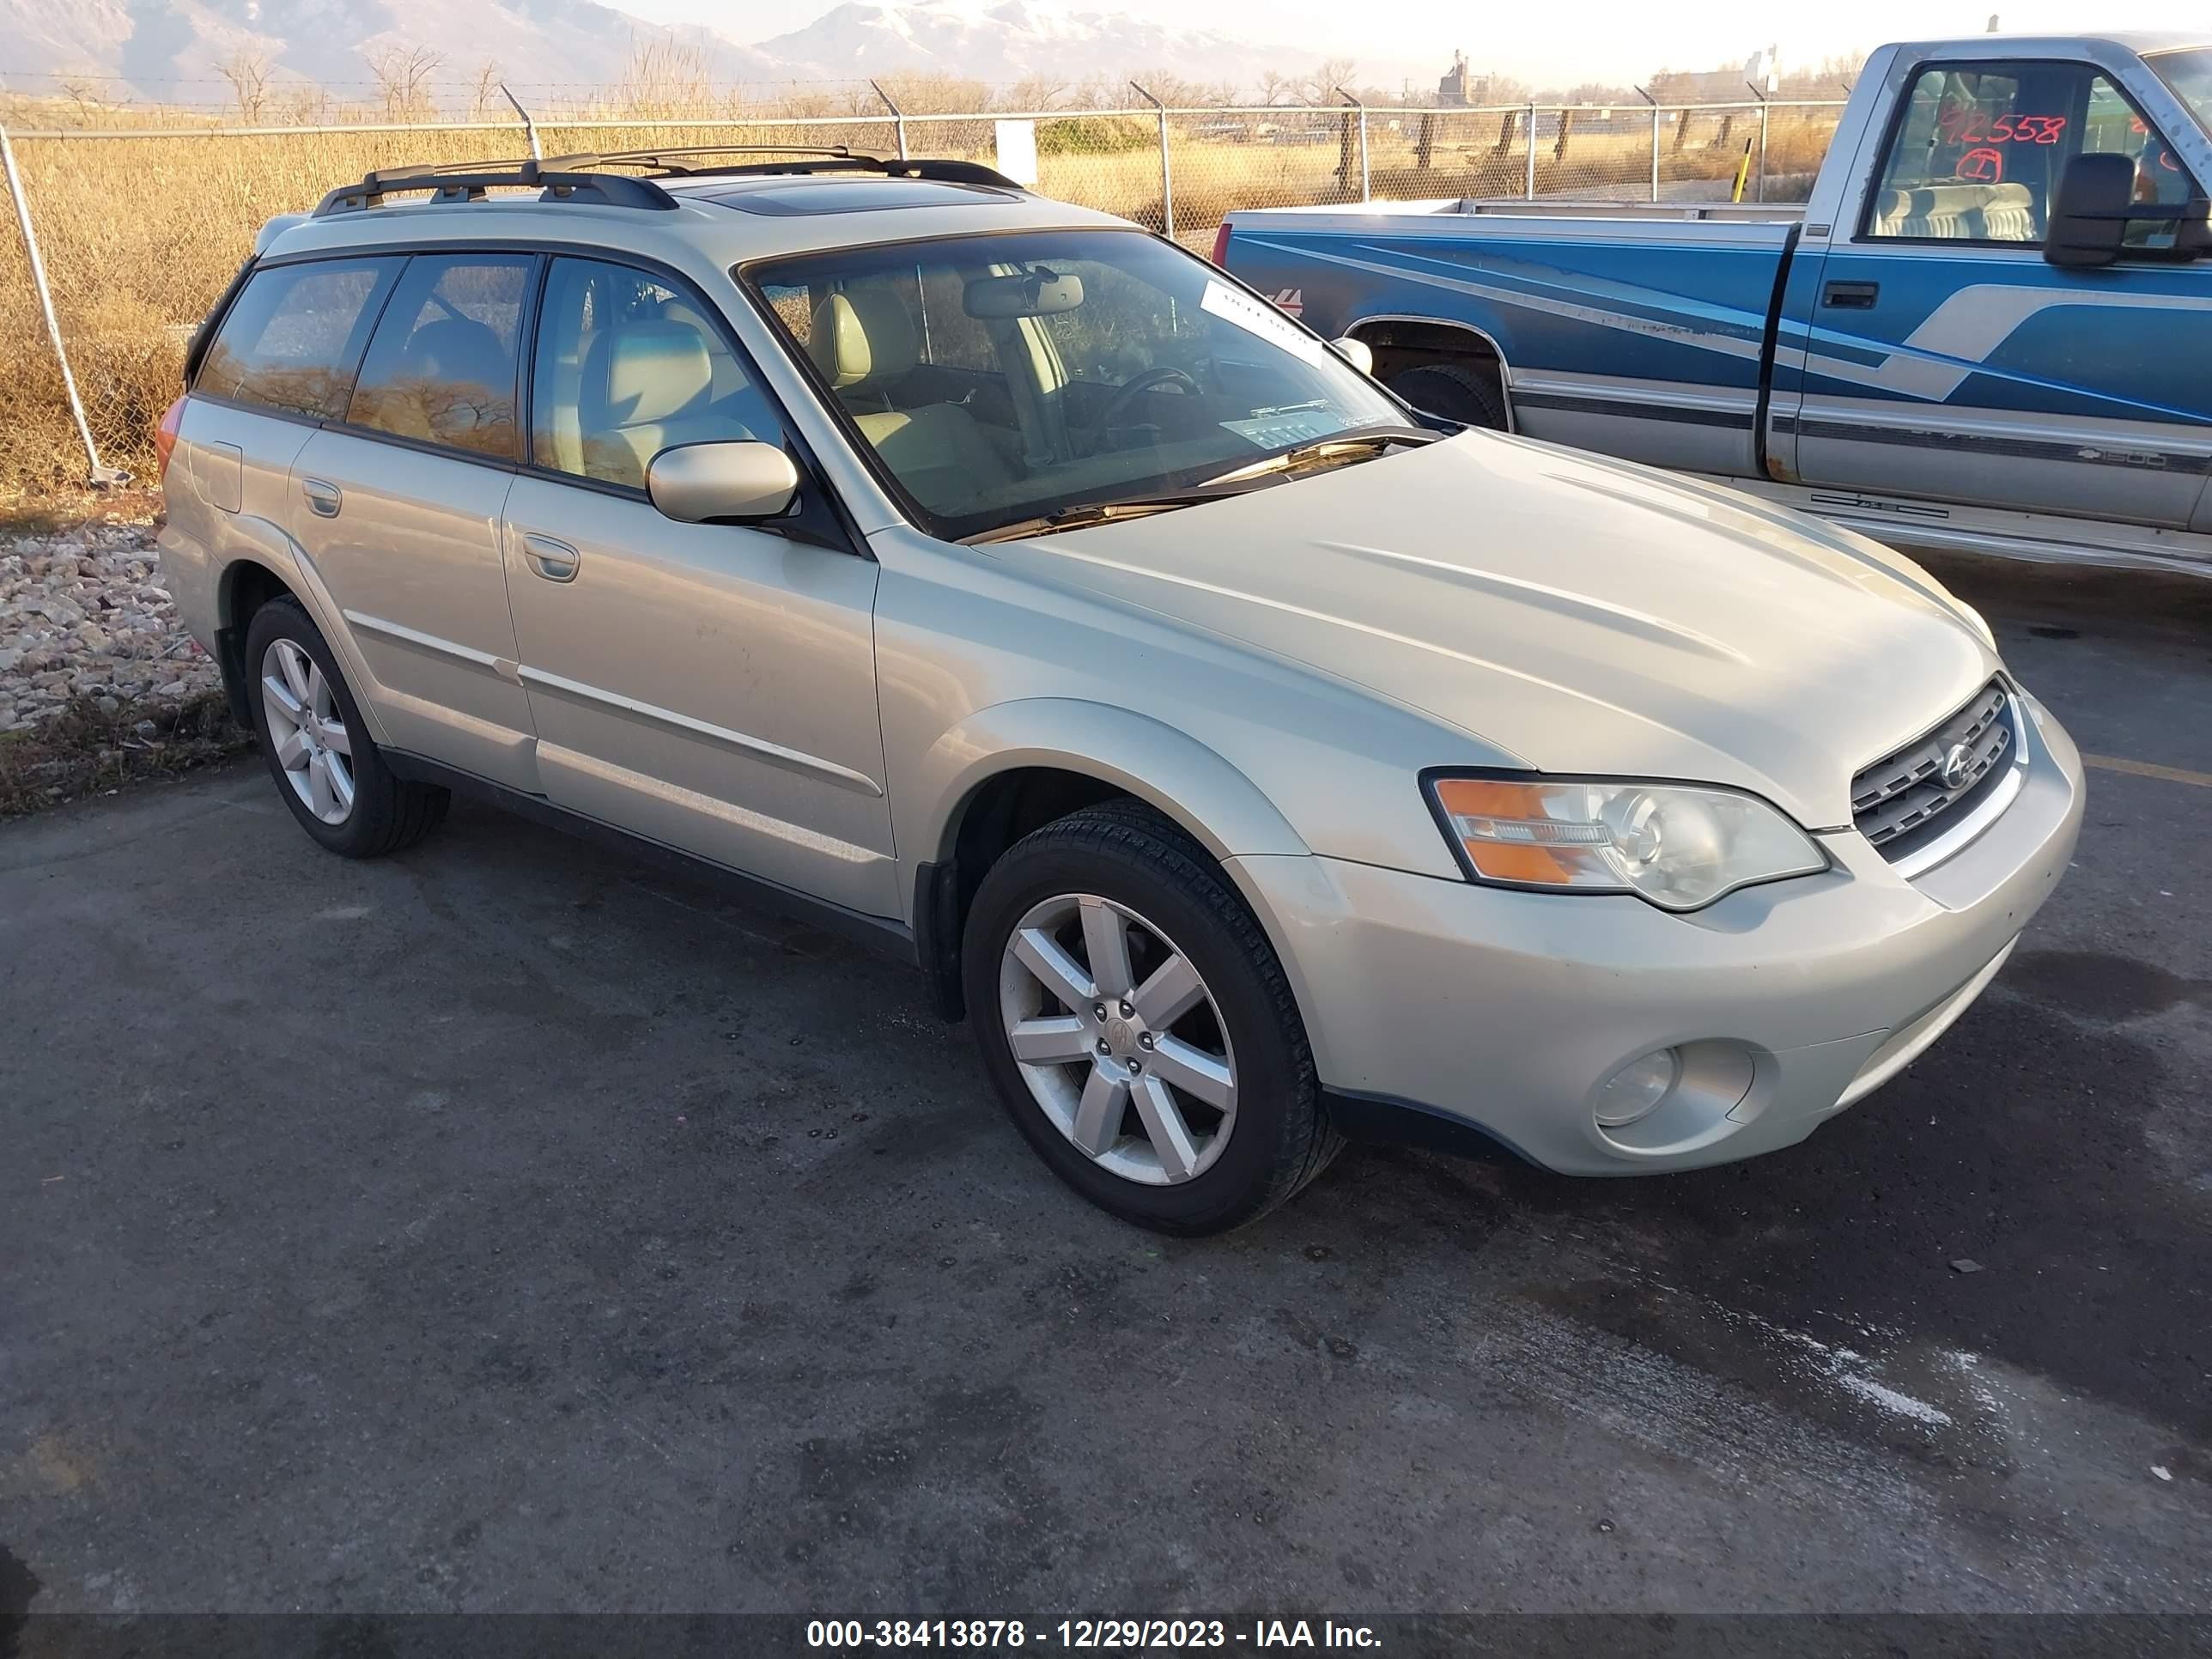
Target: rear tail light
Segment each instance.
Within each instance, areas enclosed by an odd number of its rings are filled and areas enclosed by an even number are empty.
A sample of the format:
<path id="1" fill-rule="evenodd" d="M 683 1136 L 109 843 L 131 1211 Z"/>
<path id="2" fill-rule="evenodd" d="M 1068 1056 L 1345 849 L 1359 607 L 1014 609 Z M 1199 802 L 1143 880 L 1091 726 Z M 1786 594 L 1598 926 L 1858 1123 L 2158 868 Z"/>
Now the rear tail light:
<path id="1" fill-rule="evenodd" d="M 1216 266 L 1225 270 L 1225 257 L 1231 236 L 1231 226 L 1225 220 L 1218 228 L 1213 241 L 1211 259 Z"/>
<path id="2" fill-rule="evenodd" d="M 187 398 L 181 394 L 168 408 L 161 419 L 155 437 L 155 443 L 157 457 L 157 482 L 165 476 L 177 442 L 182 415 Z"/>

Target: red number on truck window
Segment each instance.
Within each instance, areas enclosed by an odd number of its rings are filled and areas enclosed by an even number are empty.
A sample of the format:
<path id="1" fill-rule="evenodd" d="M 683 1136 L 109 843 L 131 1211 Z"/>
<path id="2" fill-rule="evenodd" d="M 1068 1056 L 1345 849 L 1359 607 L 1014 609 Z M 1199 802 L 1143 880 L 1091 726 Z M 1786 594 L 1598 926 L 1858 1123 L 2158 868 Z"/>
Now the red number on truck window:
<path id="1" fill-rule="evenodd" d="M 1938 129 L 1946 142 L 1963 145 L 1982 145 L 2009 143 L 2056 145 L 2068 124 L 2066 117 L 2007 113 L 1984 123 L 1984 112 L 1976 106 L 1944 109 L 1938 117 Z"/>
<path id="2" fill-rule="evenodd" d="M 1957 168 L 1957 177 L 1976 182 L 1995 183 L 2002 181 L 2003 172 L 2003 153 L 1993 148 L 1981 147 L 1968 151 L 1961 157 Z"/>

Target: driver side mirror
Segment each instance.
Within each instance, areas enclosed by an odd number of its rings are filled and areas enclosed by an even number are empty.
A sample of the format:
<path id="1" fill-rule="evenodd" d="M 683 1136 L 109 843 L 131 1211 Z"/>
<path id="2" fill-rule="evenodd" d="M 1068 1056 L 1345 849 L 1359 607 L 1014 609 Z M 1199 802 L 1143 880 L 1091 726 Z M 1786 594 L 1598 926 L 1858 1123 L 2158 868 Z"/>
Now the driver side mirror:
<path id="1" fill-rule="evenodd" d="M 749 440 L 699 442 L 665 449 L 654 455 L 647 470 L 647 490 L 654 507 L 665 516 L 685 523 L 744 523 L 776 517 L 788 510 L 801 483 L 796 466 L 784 450 L 766 442 Z"/>
<path id="2" fill-rule="evenodd" d="M 2133 158 L 2119 154 L 2089 153 L 2075 155 L 2067 164 L 2057 187 L 2044 249 L 2045 260 L 2056 266 L 2078 268 L 2111 265 L 2124 252 L 2139 258 L 2188 260 L 2212 252 L 2212 203 L 2199 197 L 2180 204 L 2136 201 L 2136 163 Z M 2126 238 L 2130 225 L 2172 226 L 2172 242 L 2129 247 Z"/>
<path id="3" fill-rule="evenodd" d="M 2136 178 L 2135 161 L 2125 155 L 2083 153 L 2068 161 L 2057 187 L 2045 245 L 2045 261 L 2063 267 L 2090 267 L 2111 264 L 2120 257 Z"/>
<path id="4" fill-rule="evenodd" d="M 1362 340 L 1348 336 L 1330 341 L 1332 349 L 1361 374 L 1371 377 L 1374 372 L 1374 359 L 1371 349 Z"/>

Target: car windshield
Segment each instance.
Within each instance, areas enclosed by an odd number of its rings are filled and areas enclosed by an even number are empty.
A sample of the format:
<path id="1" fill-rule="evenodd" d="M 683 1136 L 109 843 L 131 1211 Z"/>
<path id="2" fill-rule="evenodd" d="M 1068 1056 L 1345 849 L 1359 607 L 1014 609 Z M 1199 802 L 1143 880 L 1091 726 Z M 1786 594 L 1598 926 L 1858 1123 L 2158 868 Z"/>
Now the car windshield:
<path id="1" fill-rule="evenodd" d="M 1406 410 L 1281 313 L 1172 245 L 1132 229 L 964 236 L 823 252 L 748 265 L 741 275 L 808 357 L 882 467 L 935 534 L 955 540 L 1074 508 L 1173 494 L 1339 434 L 1408 425 Z"/>
<path id="2" fill-rule="evenodd" d="M 2198 48 L 2153 54 L 2145 59 L 2166 84 L 2191 109 L 2201 126 L 2212 134 L 2212 48 Z"/>

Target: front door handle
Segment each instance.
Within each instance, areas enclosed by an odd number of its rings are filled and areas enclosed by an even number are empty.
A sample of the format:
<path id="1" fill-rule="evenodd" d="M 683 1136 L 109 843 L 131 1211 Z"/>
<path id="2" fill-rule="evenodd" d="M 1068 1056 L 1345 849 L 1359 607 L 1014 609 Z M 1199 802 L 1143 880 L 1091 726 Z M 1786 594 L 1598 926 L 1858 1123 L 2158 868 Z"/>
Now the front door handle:
<path id="1" fill-rule="evenodd" d="M 339 514 L 342 504 L 342 493 L 338 487 L 320 479 L 308 478 L 302 482 L 302 492 L 309 507 L 315 514 L 326 518 L 334 518 Z"/>
<path id="2" fill-rule="evenodd" d="M 565 583 L 574 580 L 580 568 L 580 556 L 575 548 L 557 539 L 535 533 L 526 532 L 521 538 L 524 558 L 534 573 L 546 580 Z"/>
<path id="3" fill-rule="evenodd" d="M 1823 306 L 1834 308 L 1871 309 L 1876 306 L 1880 289 L 1877 282 L 1835 281 L 1826 283 L 1823 292 Z"/>

